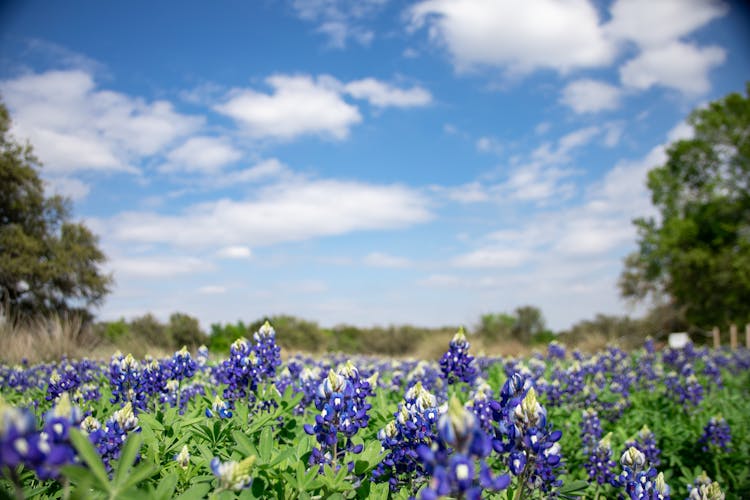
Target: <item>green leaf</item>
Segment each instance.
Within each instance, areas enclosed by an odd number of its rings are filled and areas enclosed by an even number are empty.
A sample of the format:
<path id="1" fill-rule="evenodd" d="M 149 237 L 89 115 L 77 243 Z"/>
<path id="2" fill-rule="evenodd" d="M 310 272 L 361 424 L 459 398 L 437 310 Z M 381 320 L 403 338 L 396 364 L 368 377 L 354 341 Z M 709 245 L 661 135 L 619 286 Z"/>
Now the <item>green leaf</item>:
<path id="1" fill-rule="evenodd" d="M 259 457 L 263 463 L 266 463 L 270 460 L 273 447 L 273 434 L 271 429 L 266 426 L 261 433 L 260 437 L 259 448 L 258 446 Z"/>
<path id="2" fill-rule="evenodd" d="M 110 492 L 111 490 L 110 482 L 103 463 L 100 457 L 90 441 L 82 432 L 76 429 L 70 429 L 70 438 L 79 455 L 89 467 L 97 481 L 100 487 L 103 491 Z"/>
<path id="3" fill-rule="evenodd" d="M 557 490 L 561 498 L 573 500 L 573 499 L 581 497 L 584 491 L 589 488 L 589 482 L 582 480 L 577 480 L 573 481 L 567 482 Z"/>
<path id="4" fill-rule="evenodd" d="M 131 471 L 122 485 L 122 490 L 126 490 L 135 486 L 146 479 L 156 474 L 160 468 L 155 464 L 142 463 Z"/>
<path id="5" fill-rule="evenodd" d="M 120 457 L 117 463 L 114 478 L 114 483 L 118 488 L 126 480 L 128 472 L 134 462 L 141 445 L 141 436 L 137 433 L 133 432 L 128 435 L 125 443 L 122 448 Z"/>
<path id="6" fill-rule="evenodd" d="M 201 483 L 193 486 L 187 490 L 182 494 L 178 496 L 176 500 L 201 500 L 205 498 L 211 489 L 211 485 L 207 483 Z"/>
<path id="7" fill-rule="evenodd" d="M 169 500 L 174 496 L 174 492 L 178 481 L 178 477 L 177 473 L 171 473 L 161 479 L 155 493 L 155 496 L 160 499 Z"/>

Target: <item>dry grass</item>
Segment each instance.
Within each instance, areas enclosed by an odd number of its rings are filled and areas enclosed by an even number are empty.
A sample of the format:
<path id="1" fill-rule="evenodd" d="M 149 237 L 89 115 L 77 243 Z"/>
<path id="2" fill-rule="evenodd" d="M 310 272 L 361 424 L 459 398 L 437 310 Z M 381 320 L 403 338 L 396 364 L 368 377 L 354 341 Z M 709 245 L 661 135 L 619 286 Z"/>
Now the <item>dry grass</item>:
<path id="1" fill-rule="evenodd" d="M 131 353 L 138 358 L 150 354 L 156 357 L 170 354 L 141 340 L 126 339 L 116 345 L 107 342 L 93 334 L 90 327 L 80 316 L 63 314 L 37 318 L 29 322 L 22 323 L 0 316 L 0 362 L 11 364 L 19 363 L 25 358 L 30 364 L 58 360 L 65 356 L 72 359 L 88 358 L 95 359 L 107 359 L 117 350 Z"/>

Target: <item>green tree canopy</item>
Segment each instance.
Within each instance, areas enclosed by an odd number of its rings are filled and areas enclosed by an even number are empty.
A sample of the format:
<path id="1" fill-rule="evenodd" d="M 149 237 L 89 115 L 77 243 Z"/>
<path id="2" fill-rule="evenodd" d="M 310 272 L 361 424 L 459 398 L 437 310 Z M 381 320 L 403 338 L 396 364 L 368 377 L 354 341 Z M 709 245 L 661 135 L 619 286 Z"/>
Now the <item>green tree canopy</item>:
<path id="1" fill-rule="evenodd" d="M 0 102 L 0 209 L 0 304 L 21 316 L 47 312 L 86 311 L 91 307 L 99 305 L 109 290 L 112 278 L 102 273 L 99 266 L 106 260 L 98 246 L 97 238 L 84 224 L 71 222 L 71 201 L 61 196 L 45 196 L 43 181 L 39 175 L 40 164 L 29 145 L 20 145 L 9 133 L 11 122 L 7 108 Z"/>
<path id="2" fill-rule="evenodd" d="M 648 186 L 659 217 L 640 218 L 634 221 L 638 229 L 638 251 L 628 256 L 619 283 L 622 296 L 641 301 L 649 296 L 664 300 L 674 308 L 682 312 L 689 323 L 705 328 L 732 322 L 742 323 L 750 321 L 750 83 L 744 95 L 734 93 L 693 112 L 688 120 L 694 131 L 693 138 L 678 141 L 668 146 L 666 163 L 648 172 Z"/>

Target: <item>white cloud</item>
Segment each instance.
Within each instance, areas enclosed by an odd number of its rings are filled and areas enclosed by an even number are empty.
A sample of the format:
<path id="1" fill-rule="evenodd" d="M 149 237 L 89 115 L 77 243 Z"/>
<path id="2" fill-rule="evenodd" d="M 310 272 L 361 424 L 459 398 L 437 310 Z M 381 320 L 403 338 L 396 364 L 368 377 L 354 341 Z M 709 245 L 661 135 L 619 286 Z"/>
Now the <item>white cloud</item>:
<path id="1" fill-rule="evenodd" d="M 631 41 L 644 48 L 666 45 L 687 35 L 708 23 L 712 20 L 725 15 L 728 11 L 728 7 L 724 2 L 711 0 L 616 0 L 610 9 L 612 19 L 606 26 L 607 32 L 617 38 Z"/>
<path id="2" fill-rule="evenodd" d="M 316 31 L 324 34 L 328 36 L 328 47 L 336 49 L 345 49 L 347 44 L 347 40 L 352 39 L 357 41 L 362 45 L 367 46 L 371 43 L 375 36 L 373 31 L 359 27 L 353 26 L 342 21 L 328 21 L 321 24 Z"/>
<path id="3" fill-rule="evenodd" d="M 13 134 L 21 138 L 28 138 L 33 145 L 38 156 L 46 164 L 46 171 L 59 174 L 84 170 L 137 171 L 132 165 L 143 158 L 160 153 L 175 140 L 196 130 L 203 122 L 202 118 L 178 114 L 169 102 L 163 101 L 148 102 L 116 92 L 98 89 L 92 75 L 82 69 L 28 74 L 0 82 L 0 90 L 10 109 L 14 120 Z"/>
<path id="4" fill-rule="evenodd" d="M 424 106 L 432 103 L 432 96 L 429 91 L 417 86 L 407 89 L 401 89 L 380 81 L 373 78 L 366 78 L 359 80 L 353 81 L 345 85 L 345 91 L 353 97 L 359 99 L 365 99 L 372 105 L 378 107 L 409 107 Z"/>
<path id="5" fill-rule="evenodd" d="M 517 267 L 525 262 L 530 257 L 527 253 L 521 250 L 506 248 L 482 248 L 457 257 L 453 261 L 453 265 L 458 267 L 477 268 L 510 268 Z"/>
<path id="6" fill-rule="evenodd" d="M 404 268 L 410 266 L 411 264 L 410 260 L 406 258 L 392 255 L 380 252 L 373 252 L 364 257 L 363 262 L 365 265 L 373 267 L 392 268 Z"/>
<path id="7" fill-rule="evenodd" d="M 476 140 L 476 147 L 478 151 L 496 154 L 502 153 L 503 149 L 502 143 L 498 140 L 492 137 L 487 136 L 483 136 Z"/>
<path id="8" fill-rule="evenodd" d="M 688 140 L 693 138 L 695 132 L 693 128 L 688 122 L 682 121 L 670 130 L 667 135 L 668 142 L 675 142 L 683 139 Z"/>
<path id="9" fill-rule="evenodd" d="M 115 280 L 122 276 L 128 277 L 149 278 L 165 278 L 188 274 L 192 274 L 210 271 L 213 267 L 210 263 L 194 257 L 184 256 L 153 256 L 151 257 L 121 257 L 112 259 L 108 266 L 115 273 Z"/>
<path id="10" fill-rule="evenodd" d="M 198 136 L 189 139 L 178 147 L 168 153 L 167 158 L 169 163 L 161 169 L 167 171 L 205 172 L 209 173 L 218 171 L 224 166 L 238 160 L 242 157 L 242 153 L 231 145 L 227 139 L 218 137 Z"/>
<path id="11" fill-rule="evenodd" d="M 245 246 L 237 245 L 233 245 L 222 248 L 217 252 L 217 256 L 222 258 L 231 259 L 249 259 L 252 255 L 251 249 Z"/>
<path id="12" fill-rule="evenodd" d="M 618 145 L 624 131 L 624 124 L 621 122 L 611 122 L 604 125 L 605 131 L 604 145 L 608 147 L 614 147 Z"/>
<path id="13" fill-rule="evenodd" d="M 339 93 L 340 83 L 329 77 L 322 76 L 317 79 L 304 75 L 291 76 L 277 75 L 267 78 L 266 82 L 274 90 L 270 95 L 250 89 L 232 91 L 225 102 L 215 107 L 216 110 L 232 118 L 245 127 L 252 136 L 263 138 L 273 138 L 287 140 L 303 135 L 324 135 L 343 140 L 348 136 L 350 128 L 362 120 L 359 110 L 354 106 L 344 101 Z"/>
<path id="14" fill-rule="evenodd" d="M 281 242 L 298 241 L 324 236 L 344 234 L 352 231 L 401 228 L 429 220 L 432 216 L 427 207 L 427 200 L 416 191 L 396 185 L 378 185 L 332 180 L 300 181 L 266 187 L 254 199 L 242 201 L 226 199 L 191 206 L 180 215 L 164 215 L 146 212 L 126 212 L 108 221 L 105 226 L 111 228 L 112 236 L 119 241 L 153 243 L 157 242 L 187 247 L 198 247 L 236 245 L 266 246 Z"/>
<path id="15" fill-rule="evenodd" d="M 568 84 L 562 91 L 561 102 L 580 114 L 585 113 L 593 113 L 608 110 L 614 110 L 618 108 L 620 104 L 621 91 L 616 87 L 607 83 L 590 79 L 579 79 Z"/>
<path id="16" fill-rule="evenodd" d="M 84 199 L 90 193 L 91 186 L 77 179 L 69 177 L 54 177 L 45 180 L 49 190 L 53 193 L 67 197 L 74 201 L 78 201 Z"/>
<path id="17" fill-rule="evenodd" d="M 213 295 L 222 294 L 226 293 L 227 289 L 226 287 L 217 285 L 209 285 L 203 286 L 198 288 L 198 293 L 208 295 Z"/>
<path id="18" fill-rule="evenodd" d="M 719 46 L 699 47 L 691 44 L 679 42 L 673 42 L 668 45 L 646 49 L 633 59 L 625 63 L 620 69 L 620 76 L 624 85 L 638 89 L 644 90 L 656 85 L 675 89 L 687 94 L 699 95 L 707 92 L 710 88 L 708 73 L 712 68 L 723 63 L 726 58 L 726 51 Z"/>
<path id="19" fill-rule="evenodd" d="M 587 0 L 570 0 L 563 2 L 551 0 L 427 0 L 416 3 L 409 11 L 411 26 L 415 30 L 427 24 L 431 41 L 447 46 L 453 58 L 455 66 L 460 70 L 483 65 L 507 68 L 514 72 L 526 73 L 540 68 L 549 68 L 564 72 L 579 68 L 596 67 L 610 64 L 615 54 L 615 47 L 603 31 L 595 8 Z"/>
<path id="20" fill-rule="evenodd" d="M 450 200 L 459 202 L 460 203 L 475 203 L 489 201 L 490 195 L 487 188 L 478 182 L 473 182 L 454 187 L 436 186 L 431 186 L 431 191 L 441 194 Z"/>
<path id="21" fill-rule="evenodd" d="M 388 0 L 359 0 L 354 2 L 345 0 L 292 0 L 292 7 L 301 19 L 319 24 L 317 31 L 328 36 L 328 44 L 330 48 L 344 49 L 349 39 L 354 40 L 361 44 L 366 46 L 371 43 L 375 35 L 372 30 L 364 27 L 364 22 L 376 16 Z"/>
<path id="22" fill-rule="evenodd" d="M 276 158 L 270 158 L 259 162 L 251 167 L 222 173 L 221 175 L 214 178 L 211 182 L 215 187 L 221 187 L 272 180 L 273 179 L 293 178 L 295 175 L 288 167 Z"/>

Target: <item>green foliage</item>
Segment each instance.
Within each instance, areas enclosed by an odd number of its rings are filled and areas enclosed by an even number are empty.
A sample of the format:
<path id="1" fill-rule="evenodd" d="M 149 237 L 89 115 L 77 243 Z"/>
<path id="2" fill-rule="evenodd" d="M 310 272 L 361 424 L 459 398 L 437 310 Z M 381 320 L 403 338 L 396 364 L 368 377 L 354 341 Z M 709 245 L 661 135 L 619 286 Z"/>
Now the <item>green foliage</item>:
<path id="1" fill-rule="evenodd" d="M 507 340 L 511 338 L 525 344 L 530 344 L 533 338 L 545 331 L 545 322 L 542 311 L 537 307 L 529 305 L 516 307 L 513 314 L 503 313 L 491 314 L 486 314 L 482 315 L 476 329 L 477 334 L 482 338 L 489 341 Z"/>
<path id="2" fill-rule="evenodd" d="M 101 322 L 94 325 L 94 333 L 98 336 L 114 343 L 126 339 L 130 333 L 129 326 L 124 318 L 120 318 L 119 320 L 111 322 Z"/>
<path id="3" fill-rule="evenodd" d="M 725 326 L 731 322 L 743 324 L 750 320 L 750 237 L 750 83 L 745 96 L 734 93 L 693 112 L 688 119 L 694 130 L 694 138 L 674 142 L 668 149 L 666 163 L 649 171 L 648 184 L 659 217 L 640 218 L 635 221 L 639 234 L 639 250 L 628 257 L 619 283 L 622 295 L 637 300 L 652 296 L 657 298 L 666 296 L 674 307 L 682 312 L 689 323 L 706 328 L 716 325 Z"/>
<path id="4" fill-rule="evenodd" d="M 210 334 L 207 345 L 211 351 L 228 353 L 231 345 L 237 338 L 245 337 L 253 333 L 249 329 L 241 320 L 234 324 L 228 323 L 224 325 L 217 323 L 210 325 Z"/>
<path id="5" fill-rule="evenodd" d="M 85 225 L 71 221 L 71 202 L 60 196 L 47 196 L 44 191 L 44 184 L 39 175 L 40 163 L 33 154 L 31 146 L 18 144 L 10 135 L 10 116 L 5 106 L 0 102 L 0 207 L 0 302 L 16 314 L 27 318 L 36 313 L 65 312 L 72 311 L 87 312 L 92 307 L 100 305 L 112 282 L 112 278 L 99 270 L 106 258 L 98 246 L 98 239 Z"/>
<path id="6" fill-rule="evenodd" d="M 208 339 L 201 329 L 198 319 L 183 313 L 173 313 L 170 317 L 169 323 L 167 327 L 168 335 L 172 342 L 172 346 L 178 348 L 186 346 L 192 350 L 206 343 Z"/>
<path id="7" fill-rule="evenodd" d="M 512 315 L 505 313 L 488 313 L 481 316 L 480 321 L 476 329 L 476 333 L 480 336 L 491 341 L 511 338 L 513 328 L 516 322 L 516 318 Z"/>
<path id="8" fill-rule="evenodd" d="M 147 342 L 151 345 L 162 348 L 171 349 L 175 346 L 169 329 L 154 316 L 149 313 L 145 315 L 134 319 L 130 323 L 130 332 L 133 339 L 137 341 Z"/>

